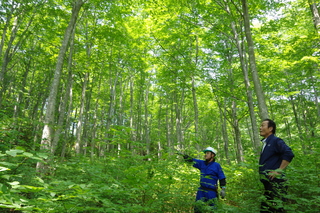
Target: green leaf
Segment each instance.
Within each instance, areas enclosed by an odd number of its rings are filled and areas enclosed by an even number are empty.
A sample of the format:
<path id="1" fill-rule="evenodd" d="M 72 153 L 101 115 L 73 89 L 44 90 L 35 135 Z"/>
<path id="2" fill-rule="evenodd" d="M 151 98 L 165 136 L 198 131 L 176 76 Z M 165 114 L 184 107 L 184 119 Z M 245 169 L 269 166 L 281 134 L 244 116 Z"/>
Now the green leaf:
<path id="1" fill-rule="evenodd" d="M 14 157 L 18 154 L 16 153 L 22 153 L 25 151 L 21 150 L 8 150 L 10 151 L 6 151 L 6 154 L 10 155 Z"/>
<path id="2" fill-rule="evenodd" d="M 48 157 L 49 156 L 45 153 L 37 153 L 38 156 L 44 159 L 47 159 Z"/>
<path id="3" fill-rule="evenodd" d="M 10 180 L 8 179 L 12 176 L 8 175 L 2 175 L 1 178 L 8 180 Z M 9 168 L 9 170 L 10 170 L 10 169 Z"/>
<path id="4" fill-rule="evenodd" d="M 16 146 L 15 148 L 16 150 L 20 150 L 25 151 L 25 148 L 20 146 Z"/>
<path id="5" fill-rule="evenodd" d="M 43 179 L 39 178 L 41 177 L 36 177 L 34 178 L 40 182 L 40 183 L 44 183 Z"/>
<path id="6" fill-rule="evenodd" d="M 9 166 L 10 168 L 10 166 L 15 167 L 19 165 L 17 164 L 15 164 L 7 162 L 0 162 L 1 165 Z"/>
<path id="7" fill-rule="evenodd" d="M 38 192 L 43 190 L 45 188 L 43 187 L 39 187 L 27 185 L 18 185 L 20 191 L 25 192 Z"/>
<path id="8" fill-rule="evenodd" d="M 29 158 L 39 161 L 43 161 L 43 159 L 39 157 L 33 156 L 32 156 Z"/>
<path id="9" fill-rule="evenodd" d="M 15 186 L 21 184 L 17 181 L 12 181 L 14 182 L 10 182 L 8 183 L 12 186 Z"/>
<path id="10" fill-rule="evenodd" d="M 33 155 L 33 154 L 28 152 L 24 152 L 23 155 L 27 157 L 32 157 Z"/>
<path id="11" fill-rule="evenodd" d="M 9 168 L 3 167 L 0 166 L 0 172 L 2 171 L 11 170 Z"/>

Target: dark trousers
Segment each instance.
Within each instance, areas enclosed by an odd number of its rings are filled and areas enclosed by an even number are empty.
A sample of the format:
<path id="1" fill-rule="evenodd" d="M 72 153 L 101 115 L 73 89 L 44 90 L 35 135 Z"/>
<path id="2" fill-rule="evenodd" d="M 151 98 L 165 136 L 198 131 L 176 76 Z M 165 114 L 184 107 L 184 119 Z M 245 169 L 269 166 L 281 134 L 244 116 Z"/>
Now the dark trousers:
<path id="1" fill-rule="evenodd" d="M 194 210 L 194 213 L 212 212 L 214 209 L 214 204 L 217 197 L 217 191 L 213 189 L 208 189 L 202 188 L 200 187 L 197 192 L 196 198 L 196 202 Z M 210 206 L 209 208 L 207 207 Z"/>
<path id="2" fill-rule="evenodd" d="M 286 180 L 282 179 L 274 178 L 273 180 L 267 179 L 261 179 L 262 184 L 263 182 L 264 188 L 265 190 L 264 195 L 266 198 L 266 200 L 261 202 L 261 213 L 271 213 L 269 212 L 276 213 L 285 212 L 284 207 L 283 209 L 283 204 L 286 200 L 287 199 L 283 196 L 287 193 L 287 189 Z"/>

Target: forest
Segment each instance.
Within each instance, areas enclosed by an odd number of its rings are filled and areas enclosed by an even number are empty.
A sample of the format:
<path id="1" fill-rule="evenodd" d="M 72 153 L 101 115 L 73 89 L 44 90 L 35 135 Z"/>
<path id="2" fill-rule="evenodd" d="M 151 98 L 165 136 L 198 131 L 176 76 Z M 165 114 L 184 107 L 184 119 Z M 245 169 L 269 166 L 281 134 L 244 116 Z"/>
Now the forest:
<path id="1" fill-rule="evenodd" d="M 263 196 L 263 187 L 259 179 L 259 157 L 262 146 L 259 129 L 262 119 L 271 118 L 277 123 L 277 136 L 283 139 L 296 155 L 286 170 L 289 187 L 284 208 L 287 212 L 314 213 L 320 212 L 320 127 L 320 94 L 320 28 L 319 1 L 313 0 L 90 0 L 1 0 L 0 5 L 0 187 L 0 212 L 87 213 L 184 213 L 193 212 L 196 191 L 199 186 L 199 171 L 175 153 L 180 152 L 198 159 L 203 159 L 202 149 L 209 146 L 217 150 L 216 161 L 221 164 L 227 179 L 226 197 L 217 199 L 215 212 L 246 213 L 258 213 Z"/>

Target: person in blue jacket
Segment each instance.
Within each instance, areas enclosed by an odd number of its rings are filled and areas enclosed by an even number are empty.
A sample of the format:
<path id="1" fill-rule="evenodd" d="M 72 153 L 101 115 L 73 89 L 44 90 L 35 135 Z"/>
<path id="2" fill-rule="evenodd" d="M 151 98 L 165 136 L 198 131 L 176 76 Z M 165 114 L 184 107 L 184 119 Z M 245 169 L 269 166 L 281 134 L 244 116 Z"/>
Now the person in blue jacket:
<path id="1" fill-rule="evenodd" d="M 208 203 L 210 206 L 214 206 L 214 201 L 218 196 L 218 184 L 217 186 L 218 180 L 221 189 L 220 194 L 221 197 L 224 198 L 226 194 L 225 192 L 226 184 L 226 178 L 222 169 L 219 163 L 215 162 L 215 157 L 217 153 L 216 150 L 211 147 L 207 147 L 203 152 L 205 153 L 205 160 L 201 160 L 189 157 L 188 155 L 184 155 L 184 159 L 190 162 L 194 162 L 193 168 L 194 167 L 200 170 L 200 186 L 198 189 L 196 196 L 196 201 L 195 213 L 202 213 L 201 206 L 197 205 L 201 201 Z"/>
<path id="2" fill-rule="evenodd" d="M 270 119 L 266 119 L 262 121 L 260 128 L 260 136 L 262 136 L 263 147 L 260 155 L 259 166 L 259 172 L 261 176 L 261 182 L 263 183 L 265 191 L 264 195 L 267 199 L 261 203 L 261 213 L 268 212 L 285 212 L 284 208 L 278 202 L 274 202 L 274 200 L 285 201 L 284 195 L 286 194 L 287 187 L 285 183 L 286 181 L 284 174 L 284 170 L 289 164 L 293 160 L 294 155 L 291 149 L 282 139 L 275 136 L 276 130 L 276 125 L 274 121 Z"/>

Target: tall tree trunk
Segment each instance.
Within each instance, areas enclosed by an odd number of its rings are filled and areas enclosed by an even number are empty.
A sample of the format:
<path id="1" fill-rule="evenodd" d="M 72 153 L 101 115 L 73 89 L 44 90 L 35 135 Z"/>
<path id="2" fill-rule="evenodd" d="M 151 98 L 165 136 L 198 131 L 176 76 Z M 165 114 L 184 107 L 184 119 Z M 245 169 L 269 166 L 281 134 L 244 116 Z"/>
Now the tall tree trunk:
<path id="1" fill-rule="evenodd" d="M 251 126 L 253 133 L 253 144 L 256 154 L 260 154 L 260 141 L 258 129 L 254 107 L 252 93 L 249 76 L 248 69 L 248 67 L 245 59 L 245 55 L 243 51 L 243 46 L 241 46 L 242 41 L 241 43 L 239 36 L 235 23 L 232 20 L 231 25 L 231 27 L 236 45 L 239 55 L 239 57 L 244 78 L 244 82 L 246 89 L 247 98 L 247 102 L 249 109 L 251 122 Z M 227 7 L 227 11 L 230 13 L 228 6 Z"/>
<path id="2" fill-rule="evenodd" d="M 110 48 L 109 65 L 108 69 L 109 73 L 109 80 L 108 84 L 109 86 L 109 104 L 106 117 L 105 132 L 105 137 L 104 141 L 101 146 L 99 152 L 99 156 L 104 157 L 107 150 L 110 150 L 110 139 L 111 135 L 110 132 L 110 128 L 112 124 L 114 116 L 115 106 L 116 90 L 116 86 L 118 79 L 118 74 L 113 72 L 113 69 L 117 69 L 113 67 L 113 56 L 114 58 L 113 49 L 113 43 L 112 43 Z"/>
<path id="3" fill-rule="evenodd" d="M 83 100 L 84 107 L 82 115 L 82 119 L 81 119 L 83 123 L 81 131 L 82 135 L 80 138 L 81 138 L 80 145 L 81 155 L 82 153 L 85 157 L 87 153 L 88 142 L 89 138 L 88 139 L 90 129 L 89 125 L 88 125 L 90 117 L 90 112 L 89 114 L 91 104 L 90 104 L 92 92 L 93 89 L 90 83 L 90 77 L 89 79 L 91 68 L 91 60 L 92 62 L 91 54 L 92 48 L 94 44 L 93 43 L 90 36 L 89 29 L 89 24 L 87 20 L 86 23 L 85 29 L 86 45 L 86 60 L 85 65 L 86 69 L 84 89 L 83 93 L 84 101 Z"/>
<path id="4" fill-rule="evenodd" d="M 149 116 L 148 102 L 149 100 L 149 82 L 147 82 L 146 85 L 145 97 L 144 104 L 145 113 L 144 114 L 145 119 L 144 120 L 144 127 L 145 135 L 144 133 L 146 145 L 146 154 L 149 155 L 150 153 L 150 143 L 149 126 L 149 120 L 148 122 Z"/>
<path id="5" fill-rule="evenodd" d="M 14 118 L 18 118 L 20 114 L 21 108 L 23 107 L 28 108 L 26 107 L 25 106 L 24 95 L 26 92 L 27 78 L 31 69 L 31 63 L 32 59 L 25 59 L 27 60 L 25 64 L 25 71 L 23 75 L 23 79 L 21 85 L 17 85 L 19 89 L 18 90 L 17 98 L 16 102 L 14 106 L 14 112 L 13 116 Z M 15 125 L 13 126 L 17 126 L 19 125 Z"/>
<path id="6" fill-rule="evenodd" d="M 196 93 L 194 76 L 192 76 L 192 91 L 193 103 L 194 113 L 194 117 L 195 133 L 195 138 L 197 141 L 198 137 L 198 121 L 199 123 L 198 114 L 198 106 Z"/>
<path id="7" fill-rule="evenodd" d="M 86 93 L 89 76 L 89 74 L 87 71 L 84 76 L 82 88 L 81 99 L 80 109 L 79 114 L 77 126 L 76 137 L 75 150 L 77 155 L 80 155 L 78 154 L 82 153 L 83 143 L 82 137 L 83 131 L 84 115 L 85 111 Z"/>
<path id="8" fill-rule="evenodd" d="M 316 80 L 312 74 L 311 73 L 310 79 L 311 77 L 313 92 L 314 90 L 314 94 L 315 106 L 316 104 L 318 118 L 320 118 L 320 107 L 318 99 L 319 95 L 318 97 L 318 90 L 316 86 L 317 82 L 317 78 Z M 316 64 L 315 66 L 317 66 Z"/>
<path id="9" fill-rule="evenodd" d="M 219 109 L 220 115 L 220 120 L 222 131 L 222 137 L 224 141 L 224 145 L 225 157 L 228 162 L 229 163 L 230 163 L 229 156 L 229 140 L 227 130 L 227 108 L 226 101 L 227 103 L 227 98 L 223 98 L 225 99 L 222 101 L 220 100 L 218 95 L 216 94 L 214 94 L 214 97 L 217 103 Z M 215 89 L 211 82 L 211 88 L 213 92 L 214 93 Z"/>
<path id="10" fill-rule="evenodd" d="M 73 30 L 72 33 L 70 43 L 70 49 L 68 59 L 68 65 L 67 69 L 68 73 L 68 79 L 66 82 L 66 87 L 64 96 L 61 102 L 61 106 L 59 108 L 59 116 L 56 131 L 54 135 L 54 136 L 51 148 L 51 152 L 54 154 L 58 145 L 59 139 L 60 141 L 60 136 L 62 131 L 65 127 L 63 125 L 64 122 L 66 117 L 69 117 L 69 110 L 66 114 L 67 104 L 69 101 L 70 97 L 70 93 L 72 89 L 73 81 L 72 66 L 73 58 L 74 42 L 75 30 Z M 66 138 L 64 138 L 62 149 L 65 149 L 66 142 Z M 68 123 L 66 123 L 66 126 L 68 126 Z"/>
<path id="11" fill-rule="evenodd" d="M 6 84 L 8 83 L 5 78 L 7 70 L 7 67 L 11 59 L 12 55 L 10 55 L 10 51 L 12 50 L 13 41 L 15 40 L 17 32 L 19 28 L 18 17 L 16 17 L 14 21 L 14 24 L 12 29 L 11 34 L 9 41 L 7 45 L 7 48 L 5 52 L 2 60 L 2 64 L 0 72 L 0 83 L 2 83 L 1 87 L 0 88 L 0 108 L 2 104 L 2 99 L 6 89 Z"/>
<path id="12" fill-rule="evenodd" d="M 111 143 L 110 145 L 112 135 L 110 132 L 110 128 L 111 126 L 114 122 L 116 99 L 116 91 L 119 75 L 118 71 L 114 77 L 113 79 L 111 73 L 111 67 L 110 70 L 110 77 L 109 81 L 110 89 L 110 97 L 109 102 L 110 100 L 108 111 L 106 125 L 106 130 L 105 136 L 106 140 L 106 144 L 102 146 L 102 150 L 101 151 L 100 156 L 104 156 L 106 150 L 110 150 L 111 148 Z"/>
<path id="13" fill-rule="evenodd" d="M 295 102 L 293 98 L 293 96 L 289 96 L 289 98 L 292 108 L 293 114 L 294 112 L 294 117 L 298 131 L 299 137 L 301 141 L 304 141 L 303 133 L 302 132 L 302 128 L 300 122 L 301 124 L 299 117 L 298 118 L 298 113 L 296 107 Z M 303 142 L 302 145 L 304 154 L 306 154 L 306 150 L 305 145 Z"/>
<path id="14" fill-rule="evenodd" d="M 78 156 L 80 153 L 85 154 L 86 150 L 82 148 L 87 145 L 86 144 L 87 138 L 84 136 L 88 135 L 86 133 L 86 129 L 85 129 L 87 117 L 85 112 L 88 107 L 89 107 L 87 99 L 87 87 L 89 79 L 89 71 L 90 63 L 91 49 L 93 44 L 89 42 L 88 29 L 88 21 L 86 24 L 86 29 L 85 33 L 86 39 L 86 59 L 87 59 L 85 63 L 86 71 L 84 78 L 82 87 L 81 100 L 80 109 L 77 127 L 75 149 Z"/>
<path id="15" fill-rule="evenodd" d="M 9 27 L 12 17 L 13 9 L 14 11 L 13 6 L 13 1 L 12 4 L 10 6 L 11 12 L 6 13 L 7 17 L 6 15 L 5 21 L 6 19 L 6 24 L 4 26 L 2 33 L 0 45 L 0 58 L 2 58 L 3 52 L 3 50 L 5 42 L 7 35 L 7 31 Z M 0 79 L 1 81 L 1 77 Z"/>
<path id="16" fill-rule="evenodd" d="M 290 125 L 287 119 L 283 119 L 283 121 L 285 125 L 287 133 L 286 134 L 289 138 L 290 142 L 292 139 L 292 137 L 291 132 Z M 283 114 L 285 114 L 284 112 Z"/>
<path id="17" fill-rule="evenodd" d="M 230 164 L 229 153 L 229 139 L 227 129 L 227 125 L 226 118 L 227 120 L 226 111 L 226 101 L 224 101 L 224 107 L 219 107 L 220 115 L 220 121 L 222 125 L 221 124 L 222 130 L 222 137 L 224 142 L 224 146 L 225 158 L 227 160 L 228 164 Z"/>
<path id="18" fill-rule="evenodd" d="M 130 92 L 130 112 L 129 116 L 130 124 L 129 123 L 131 131 L 130 132 L 130 137 L 131 141 L 136 141 L 136 132 L 137 131 L 133 130 L 134 126 L 133 119 L 134 121 L 134 111 L 133 113 L 134 105 L 134 91 L 133 93 L 134 88 L 133 75 L 132 77 L 131 75 L 129 84 Z M 135 147 L 133 143 L 130 147 L 133 152 L 135 152 Z"/>
<path id="19" fill-rule="evenodd" d="M 97 130 L 98 116 L 97 114 L 99 106 L 99 98 L 96 98 L 95 107 L 93 114 L 93 124 L 91 135 L 91 151 L 90 155 L 91 161 L 93 161 L 95 156 L 95 151 L 96 141 L 95 143 L 97 136 Z M 102 82 L 101 74 L 99 74 L 98 81 L 99 81 L 98 83 L 97 94 L 98 92 L 97 97 L 100 97 L 101 93 L 101 80 Z"/>
<path id="20" fill-rule="evenodd" d="M 81 0 L 76 0 L 73 5 L 71 17 L 70 21 L 66 30 L 64 36 L 58 57 L 56 66 L 54 74 L 54 78 L 50 89 L 50 93 L 47 102 L 46 114 L 45 114 L 43 131 L 41 139 L 41 150 L 45 151 L 49 151 L 51 149 L 51 145 L 53 133 L 54 117 L 56 105 L 56 101 L 58 89 L 59 88 L 60 78 L 63 66 L 64 59 L 68 46 L 69 41 L 73 31 L 75 27 L 79 12 L 84 2 Z M 38 171 L 45 169 L 42 163 L 38 163 L 37 166 Z"/>
<path id="21" fill-rule="evenodd" d="M 122 128 L 125 124 L 124 125 L 124 120 L 123 115 L 125 114 L 123 110 L 124 110 L 124 103 L 125 99 L 124 92 L 126 89 L 126 85 L 123 80 L 122 78 L 119 82 L 120 93 L 119 98 L 119 102 L 118 113 L 117 124 L 119 127 L 121 126 L 121 131 L 125 131 L 124 128 Z M 118 143 L 117 145 L 118 151 L 118 155 L 120 158 L 120 152 L 123 144 L 124 147 L 125 145 L 126 144 Z M 120 79 L 122 77 L 121 75 Z"/>
<path id="22" fill-rule="evenodd" d="M 171 127 L 172 127 L 171 122 L 172 124 L 171 119 L 172 121 L 171 116 L 170 104 L 168 100 L 165 105 L 166 109 L 166 132 L 165 130 L 166 136 L 167 146 L 169 149 L 170 151 L 172 148 L 172 143 L 171 136 L 173 131 Z"/>
<path id="23" fill-rule="evenodd" d="M 315 0 L 309 0 L 309 3 L 312 15 L 313 15 L 313 20 L 316 31 L 317 29 L 318 34 L 320 34 L 320 18 L 319 11 L 317 7 L 317 5 L 318 1 L 317 3 Z"/>
<path id="24" fill-rule="evenodd" d="M 162 131 L 161 130 L 162 112 L 162 96 L 160 96 L 159 104 L 158 115 L 157 132 L 157 142 L 158 156 L 160 159 L 161 155 L 162 145 L 161 140 L 162 142 L 161 137 L 162 139 L 161 135 Z M 169 146 L 168 149 L 169 147 L 169 151 L 171 150 Z"/>
<path id="25" fill-rule="evenodd" d="M 239 120 L 237 114 L 237 106 L 235 101 L 233 101 L 232 104 L 232 126 L 234 130 L 235 135 L 236 153 L 237 161 L 239 162 L 243 162 L 244 160 L 243 153 L 243 149 L 241 139 L 241 133 L 239 125 Z"/>
<path id="26" fill-rule="evenodd" d="M 70 117 L 72 106 L 72 94 L 73 78 L 72 67 L 71 67 L 69 68 L 68 69 L 68 82 L 65 96 L 64 98 L 66 106 L 66 110 L 65 108 L 66 113 L 64 119 L 65 117 L 64 136 L 64 137 L 61 148 L 61 153 L 60 155 L 63 159 L 65 156 L 67 146 L 66 148 L 66 146 L 68 141 L 70 137 L 70 125 L 71 125 L 70 121 Z M 54 143 L 57 143 L 59 139 L 58 138 L 54 138 Z M 55 137 L 59 137 L 59 134 L 55 134 Z M 71 66 L 71 62 L 67 63 Z M 70 59 L 71 55 L 70 57 L 69 55 L 69 61 Z M 63 130 L 59 130 L 57 131 L 61 131 Z M 59 123 L 58 126 L 60 126 Z"/>
<path id="27" fill-rule="evenodd" d="M 248 45 L 248 50 L 250 66 L 251 71 L 255 90 L 258 102 L 259 111 L 259 115 L 261 119 L 269 118 L 268 110 L 267 107 L 265 99 L 265 95 L 262 88 L 258 74 L 258 69 L 257 71 L 255 56 L 254 47 L 250 26 L 250 21 L 248 9 L 247 2 L 246 0 L 241 0 L 242 2 L 242 6 L 244 22 L 245 32 L 246 38 Z"/>
<path id="28" fill-rule="evenodd" d="M 81 146 L 82 152 L 81 152 L 85 157 L 86 155 L 88 150 L 87 150 L 89 139 L 89 135 L 91 136 L 89 132 L 91 131 L 91 124 L 90 119 L 92 118 L 88 115 L 92 114 L 87 112 L 90 112 L 91 102 L 92 99 L 91 98 L 93 87 L 89 87 L 91 86 L 87 87 L 86 96 L 85 109 L 83 127 L 82 144 L 82 148 Z M 86 84 L 90 85 L 90 82 Z M 88 80 L 89 82 L 89 77 Z M 89 124 L 90 122 L 90 126 Z M 88 74 L 89 76 L 89 73 Z"/>
<path id="29" fill-rule="evenodd" d="M 23 5 L 23 3 L 16 7 L 16 2 L 12 2 L 11 6 L 11 10 L 9 13 L 7 17 L 8 18 L 5 26 L 3 31 L 2 38 L 0 45 L 0 58 L 2 58 L 2 53 L 6 36 L 7 31 L 10 24 L 10 20 L 12 19 L 12 15 L 14 12 L 18 14 L 15 18 L 13 22 L 13 25 L 11 33 L 10 38 L 7 44 L 7 48 L 5 52 L 3 57 L 2 64 L 0 72 L 0 82 L 2 85 L 0 84 L 0 108 L 1 108 L 3 96 L 6 90 L 6 84 L 9 84 L 9 82 L 6 78 L 6 74 L 8 65 L 11 60 L 12 60 L 13 56 L 17 51 L 18 47 L 21 45 L 23 40 L 27 37 L 29 32 L 29 28 L 33 22 L 33 19 L 35 15 L 38 8 L 39 7 L 35 7 L 29 20 L 25 28 L 18 38 L 20 38 L 19 39 L 14 46 L 14 41 L 16 40 L 18 32 L 19 29 L 24 20 L 23 19 L 29 16 L 25 15 L 30 11 L 25 9 L 25 5 Z"/>
<path id="30" fill-rule="evenodd" d="M 195 139 L 198 139 L 198 126 L 199 120 L 198 109 L 198 105 L 196 93 L 195 82 L 195 78 L 194 73 L 191 78 L 192 82 L 192 95 L 193 99 L 194 115 L 195 134 Z M 195 69 L 194 69 L 195 71 L 198 64 L 198 53 L 199 49 L 198 36 L 195 36 L 196 41 L 195 54 Z"/>
<path id="31" fill-rule="evenodd" d="M 183 139 L 182 132 L 182 110 L 181 110 L 183 102 L 184 102 L 184 90 L 182 90 L 181 95 L 181 101 L 178 100 L 178 95 L 176 90 L 175 89 L 173 96 L 174 94 L 174 101 L 175 117 L 176 135 L 177 144 L 181 149 Z"/>

